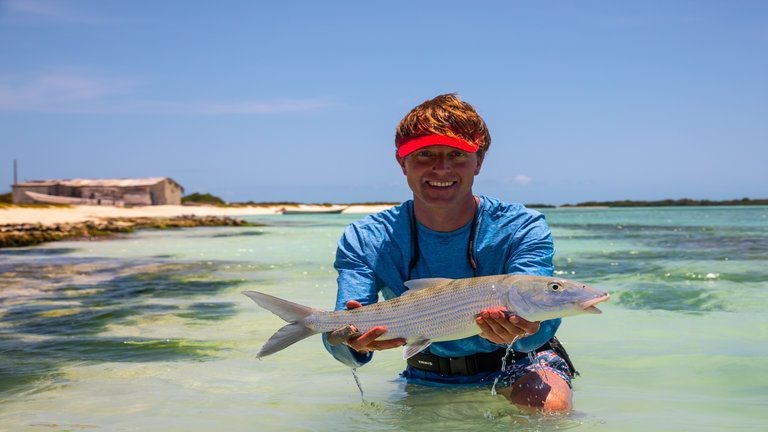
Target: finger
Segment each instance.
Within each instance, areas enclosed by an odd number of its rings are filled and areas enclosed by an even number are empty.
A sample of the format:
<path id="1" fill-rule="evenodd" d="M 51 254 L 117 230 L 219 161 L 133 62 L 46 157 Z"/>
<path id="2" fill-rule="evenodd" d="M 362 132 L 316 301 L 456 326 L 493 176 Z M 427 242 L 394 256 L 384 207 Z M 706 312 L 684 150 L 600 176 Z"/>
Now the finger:
<path id="1" fill-rule="evenodd" d="M 509 318 L 509 322 L 522 330 L 526 335 L 530 335 L 534 334 L 538 332 L 540 328 L 540 322 L 537 321 L 535 322 L 528 321 L 516 315 L 514 315 Z"/>
<path id="2" fill-rule="evenodd" d="M 481 331 L 481 335 L 485 335 L 483 337 L 491 336 L 494 334 L 492 329 L 485 320 L 481 317 L 477 317 L 476 319 L 476 323 L 479 327 Z"/>
<path id="3" fill-rule="evenodd" d="M 380 327 L 375 327 L 364 333 L 358 337 L 352 338 L 347 341 L 347 344 L 353 348 L 359 351 L 368 351 L 367 346 L 381 336 L 386 333 L 387 329 L 385 326 L 378 326 Z"/>
<path id="4" fill-rule="evenodd" d="M 486 323 L 490 328 L 493 333 L 501 337 L 503 337 L 512 332 L 514 336 L 522 331 L 518 329 L 516 332 L 516 327 L 505 319 L 501 319 L 497 318 L 497 314 L 491 313 L 484 314 L 483 318 Z"/>
<path id="5" fill-rule="evenodd" d="M 396 348 L 405 345 L 406 340 L 402 338 L 398 338 L 394 339 L 382 340 L 377 340 L 372 342 L 366 347 L 371 350 L 382 350 Z"/>
<path id="6" fill-rule="evenodd" d="M 481 316 L 486 315 L 484 316 L 489 316 L 495 318 L 500 319 L 504 317 L 507 310 L 505 307 L 494 307 L 482 310 L 479 314 Z"/>
<path id="7" fill-rule="evenodd" d="M 528 321 L 514 314 L 504 311 L 503 318 L 496 319 L 497 324 L 505 329 L 501 334 L 505 331 L 510 335 L 519 337 L 534 333 L 538 330 L 538 322 L 534 322 Z"/>
<path id="8" fill-rule="evenodd" d="M 487 321 L 482 317 L 477 317 L 475 322 L 480 328 L 482 332 L 492 332 L 492 328 L 488 325 Z"/>
<path id="9" fill-rule="evenodd" d="M 512 335 L 517 337 L 524 336 L 527 332 L 526 328 L 521 327 L 514 321 L 507 317 L 498 320 L 497 323 L 505 329 L 503 331 L 510 335 Z"/>
<path id="10" fill-rule="evenodd" d="M 481 330 L 480 336 L 494 343 L 501 344 L 506 343 L 500 336 L 495 333 L 490 325 L 481 317 L 476 318 L 477 324 Z"/>
<path id="11" fill-rule="evenodd" d="M 480 335 L 494 343 L 507 344 L 514 343 L 517 339 L 526 335 L 526 331 L 518 327 L 509 321 L 506 317 L 500 319 L 493 317 L 494 313 L 489 311 L 483 314 L 485 318 L 481 317 L 487 327 L 480 327 L 485 331 Z"/>
<path id="12" fill-rule="evenodd" d="M 346 325 L 331 332 L 327 335 L 326 339 L 329 344 L 333 346 L 343 343 L 347 341 L 351 338 L 360 335 L 360 334 L 354 326 L 350 325 Z"/>

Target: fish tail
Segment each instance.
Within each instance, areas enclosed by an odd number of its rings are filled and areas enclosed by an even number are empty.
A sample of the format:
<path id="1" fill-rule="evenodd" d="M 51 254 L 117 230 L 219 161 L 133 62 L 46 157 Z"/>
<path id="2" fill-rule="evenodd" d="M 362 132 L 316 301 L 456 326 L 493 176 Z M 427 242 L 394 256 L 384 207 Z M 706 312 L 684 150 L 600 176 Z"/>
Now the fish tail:
<path id="1" fill-rule="evenodd" d="M 268 310 L 289 323 L 281 328 L 271 336 L 269 340 L 263 345 L 257 354 L 257 358 L 264 357 L 275 353 L 301 340 L 318 333 L 304 324 L 304 318 L 316 312 L 316 310 L 306 306 L 291 302 L 269 295 L 253 291 L 242 292 L 254 301 L 260 306 Z"/>

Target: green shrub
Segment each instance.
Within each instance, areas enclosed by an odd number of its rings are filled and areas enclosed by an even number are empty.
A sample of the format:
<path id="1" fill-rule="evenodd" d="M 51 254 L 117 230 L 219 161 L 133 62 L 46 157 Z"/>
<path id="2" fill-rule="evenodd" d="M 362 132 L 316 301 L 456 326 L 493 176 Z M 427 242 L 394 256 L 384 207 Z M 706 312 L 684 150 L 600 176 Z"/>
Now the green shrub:
<path id="1" fill-rule="evenodd" d="M 225 205 L 225 202 L 220 198 L 211 194 L 192 193 L 186 196 L 182 197 L 182 204 L 198 204 L 221 205 Z"/>

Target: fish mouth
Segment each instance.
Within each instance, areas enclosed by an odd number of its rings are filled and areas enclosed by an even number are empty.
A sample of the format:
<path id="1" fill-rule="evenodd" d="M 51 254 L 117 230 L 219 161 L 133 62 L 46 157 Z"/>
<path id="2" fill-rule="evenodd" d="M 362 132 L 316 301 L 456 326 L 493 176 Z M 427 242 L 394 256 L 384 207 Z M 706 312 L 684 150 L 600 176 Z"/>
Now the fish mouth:
<path id="1" fill-rule="evenodd" d="M 607 293 L 602 296 L 592 299 L 583 302 L 579 304 L 583 311 L 588 313 L 592 313 L 599 314 L 603 312 L 595 306 L 597 304 L 601 302 L 606 301 L 611 297 Z"/>

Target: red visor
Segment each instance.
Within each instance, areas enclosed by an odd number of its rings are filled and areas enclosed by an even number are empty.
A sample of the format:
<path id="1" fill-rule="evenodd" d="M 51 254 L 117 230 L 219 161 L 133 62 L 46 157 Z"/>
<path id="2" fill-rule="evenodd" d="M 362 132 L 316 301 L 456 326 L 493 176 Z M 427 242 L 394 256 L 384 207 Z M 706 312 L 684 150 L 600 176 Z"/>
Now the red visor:
<path id="1" fill-rule="evenodd" d="M 450 146 L 469 153 L 474 153 L 478 151 L 479 147 L 459 138 L 450 137 L 443 135 L 433 134 L 410 139 L 408 140 L 398 147 L 397 154 L 398 157 L 404 157 L 422 148 L 435 145 Z"/>

